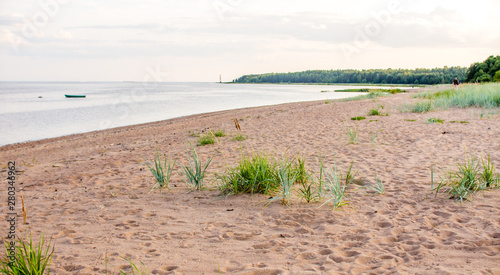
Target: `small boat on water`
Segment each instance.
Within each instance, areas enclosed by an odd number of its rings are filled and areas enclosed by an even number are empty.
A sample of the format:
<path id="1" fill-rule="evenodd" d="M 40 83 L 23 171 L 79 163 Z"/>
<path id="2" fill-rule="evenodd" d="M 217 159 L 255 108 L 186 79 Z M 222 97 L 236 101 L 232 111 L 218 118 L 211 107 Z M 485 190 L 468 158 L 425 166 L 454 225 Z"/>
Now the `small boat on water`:
<path id="1" fill-rule="evenodd" d="M 73 95 L 65 94 L 65 97 L 68 98 L 84 98 L 87 96 L 85 95 Z"/>

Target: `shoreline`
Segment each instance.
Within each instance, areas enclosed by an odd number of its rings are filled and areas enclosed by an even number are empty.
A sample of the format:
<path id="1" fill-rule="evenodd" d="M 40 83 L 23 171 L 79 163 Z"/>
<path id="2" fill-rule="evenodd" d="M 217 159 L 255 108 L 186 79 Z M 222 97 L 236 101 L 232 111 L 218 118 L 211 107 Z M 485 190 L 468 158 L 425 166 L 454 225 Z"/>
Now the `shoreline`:
<path id="1" fill-rule="evenodd" d="M 24 197 L 28 224 L 17 223 L 20 236 L 31 230 L 35 242 L 42 232 L 54 239 L 55 250 L 50 271 L 56 274 L 106 274 L 117 274 L 120 269 L 130 272 L 126 258 L 137 264 L 142 261 L 153 274 L 208 274 L 221 272 L 228 274 L 277 274 L 308 273 L 312 274 L 417 273 L 496 274 L 500 272 L 500 193 L 498 189 L 476 194 L 473 201 L 459 204 L 441 194 L 436 197 L 431 191 L 431 166 L 437 178 L 454 169 L 467 153 L 484 157 L 489 155 L 496 168 L 500 166 L 500 117 L 498 113 L 481 117 L 481 108 L 439 110 L 424 114 L 400 113 L 397 108 L 401 104 L 419 101 L 406 93 L 358 101 L 337 102 L 311 101 L 221 111 L 0 147 L 0 157 L 4 163 L 15 160 L 19 171 L 17 187 Z M 375 176 L 384 182 L 385 195 L 371 194 L 358 187 L 348 190 L 349 204 L 334 212 L 330 203 L 320 207 L 323 202 L 306 203 L 294 193 L 291 206 L 285 207 L 277 201 L 265 206 L 269 195 L 237 195 L 221 198 L 216 177 L 238 163 L 242 153 L 266 152 L 277 157 L 302 155 L 308 169 L 318 175 L 320 155 L 327 167 L 335 165 L 345 170 L 352 162 L 362 186 L 373 184 Z M 145 159 L 152 159 L 156 149 L 186 165 L 186 148 L 197 141 L 196 135 L 220 129 L 228 134 L 213 145 L 195 147 L 203 163 L 213 156 L 206 181 L 209 190 L 193 191 L 186 189 L 179 165 L 172 176 L 172 191 L 150 191 L 155 181 L 144 164 Z M 348 144 L 344 127 L 358 127 L 359 144 Z M 232 118 L 237 118 L 247 139 L 242 141 L 231 140 L 238 133 Z M 368 116 L 367 112 L 375 107 L 381 109 L 384 116 Z M 442 118 L 445 123 L 427 123 L 430 118 Z M 352 121 L 354 116 L 365 116 L 366 120 Z M 0 235 L 5 236 L 6 226 L 0 226 Z M 376 143 L 371 140 L 372 133 L 377 133 Z M 18 211 L 18 219 L 22 221 L 22 213 Z M 450 121 L 468 121 L 463 124 Z"/>
<path id="2" fill-rule="evenodd" d="M 55 97 L 60 86 L 48 96 L 44 94 L 43 98 L 64 104 L 76 104 L 77 109 L 73 111 L 64 107 L 60 113 L 57 108 L 50 109 L 51 102 L 47 103 L 38 99 L 30 104 L 36 104 L 28 108 L 21 109 L 22 112 L 12 113 L 13 119 L 20 122 L 19 128 L 13 124 L 11 131 L 18 132 L 18 136 L 6 135 L 1 138 L 0 146 L 68 135 L 95 131 L 110 127 L 114 128 L 158 121 L 199 113 L 212 112 L 222 110 L 278 104 L 293 102 L 322 100 L 326 97 L 344 97 L 350 95 L 332 95 L 326 96 L 319 93 L 309 93 L 319 89 L 311 87 L 303 89 L 293 85 L 285 89 L 275 89 L 271 87 L 263 88 L 271 91 L 259 100 L 253 96 L 259 96 L 260 89 L 266 85 L 255 87 L 244 86 L 237 89 L 214 84 L 207 84 L 191 82 L 179 84 L 166 83 L 166 91 L 163 95 L 160 89 L 153 89 L 151 94 L 135 102 L 132 93 L 138 86 L 134 85 L 130 86 L 106 84 L 118 87 L 125 91 L 130 91 L 131 94 L 122 94 L 117 97 L 113 96 L 114 90 L 108 94 L 103 101 L 89 95 L 85 101 L 65 101 L 63 97 Z M 168 101 L 170 93 L 183 92 L 186 87 L 193 88 L 195 92 L 200 88 L 208 90 L 199 94 L 187 92 L 184 101 L 180 100 Z M 166 110 L 162 109 L 159 102 L 150 102 L 158 93 L 162 99 L 161 104 L 168 106 Z M 212 90 L 215 91 L 214 96 L 205 101 L 198 98 L 210 95 Z M 72 116 L 76 117 L 81 124 L 77 127 L 72 119 L 64 119 Z M 10 125 L 8 119 L 4 118 L 0 123 L 4 125 Z M 107 86 L 96 83 L 97 91 Z M 19 103 L 7 102 L 5 106 L 14 106 Z M 50 123 L 55 116 L 59 123 Z M 223 98 L 226 94 L 230 95 L 228 102 Z M 195 100 L 197 105 L 191 105 L 189 100 Z M 286 91 L 291 91 L 290 97 L 286 97 Z M 49 88 L 52 82 L 47 82 Z M 8 93 L 8 85 L 5 91 Z M 151 106 L 153 110 L 148 111 Z M 26 123 L 25 127 L 20 126 Z M 26 84 L 32 88 L 31 84 Z"/>
<path id="3" fill-rule="evenodd" d="M 87 132 L 79 133 L 73 133 L 61 136 L 51 137 L 39 139 L 23 141 L 19 142 L 2 145 L 0 145 L 0 151 L 2 147 L 15 146 L 19 144 L 30 143 L 36 143 L 41 142 L 45 140 L 50 140 L 68 137 L 90 133 L 95 133 L 101 131 L 105 131 L 115 129 L 120 129 L 126 127 L 137 126 L 146 124 L 155 123 L 189 117 L 207 114 L 214 114 L 218 112 L 232 111 L 237 110 L 251 108 L 255 108 L 271 106 L 275 106 L 285 104 L 303 103 L 310 102 L 320 102 L 326 100 L 313 100 L 309 101 L 304 101 L 283 103 L 250 107 L 239 108 L 216 111 L 206 113 L 202 113 L 177 117 L 157 121 L 121 126 L 100 130 L 95 130 Z M 412 86 L 411 90 L 407 90 L 408 93 L 420 91 L 427 88 L 418 87 L 416 86 L 413 88 Z M 357 84 L 347 85 L 345 86 L 368 86 L 363 84 L 355 85 Z M 354 93 L 361 94 L 364 92 L 353 92 L 349 91 L 349 93 Z M 343 84 L 335 85 L 325 85 L 328 86 L 342 86 Z M 336 101 L 339 99 L 329 99 L 327 101 Z M 254 84 L 252 83 L 233 83 L 236 84 Z M 313 84 L 305 83 L 303 85 L 317 85 Z M 288 84 L 291 85 L 300 85 L 302 84 Z M 403 88 L 410 88 L 404 86 L 400 86 Z M 391 86 L 387 85 L 387 87 L 395 87 Z M 101 83 L 100 81 L 95 83 Z M 324 85 L 322 84 L 316 84 L 319 85 Z M 46 83 L 51 83 L 50 81 Z M 332 91 L 333 93 L 336 91 Z"/>
<path id="4" fill-rule="evenodd" d="M 293 104 L 297 104 L 314 103 L 325 102 L 325 100 L 314 100 L 312 101 L 306 101 L 285 103 L 270 105 L 265 105 L 261 106 L 240 108 L 217 111 L 204 113 L 195 114 L 183 116 L 167 119 L 156 121 L 116 127 L 107 129 L 90 131 L 91 132 L 78 133 L 70 134 L 62 136 L 41 139 L 39 140 L 33 140 L 4 145 L 0 146 L 0 152 L 5 147 L 22 147 L 23 145 L 30 146 L 33 144 L 42 144 L 46 142 L 58 141 L 61 140 L 75 138 L 82 136 L 99 134 L 101 132 L 119 132 L 128 130 L 130 128 L 153 126 L 157 124 L 170 124 L 178 122 L 187 119 L 196 119 L 200 117 L 213 116 L 213 115 L 224 114 L 230 112 L 269 107 Z"/>

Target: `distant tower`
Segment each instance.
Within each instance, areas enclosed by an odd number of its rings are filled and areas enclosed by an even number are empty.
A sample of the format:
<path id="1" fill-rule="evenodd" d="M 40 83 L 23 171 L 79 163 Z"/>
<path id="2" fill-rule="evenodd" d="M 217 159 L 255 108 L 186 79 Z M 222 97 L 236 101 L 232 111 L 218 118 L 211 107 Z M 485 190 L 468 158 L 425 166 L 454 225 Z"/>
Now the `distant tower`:
<path id="1" fill-rule="evenodd" d="M 219 76 L 219 83 L 222 83 L 221 78 L 221 73 Z"/>

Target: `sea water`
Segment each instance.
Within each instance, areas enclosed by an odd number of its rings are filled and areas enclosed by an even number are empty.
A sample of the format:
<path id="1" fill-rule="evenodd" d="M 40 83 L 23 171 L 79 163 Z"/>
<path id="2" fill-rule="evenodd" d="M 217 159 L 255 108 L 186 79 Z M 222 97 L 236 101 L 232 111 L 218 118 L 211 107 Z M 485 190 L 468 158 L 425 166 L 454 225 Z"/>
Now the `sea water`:
<path id="1" fill-rule="evenodd" d="M 270 105 L 293 102 L 334 99 L 356 96 L 361 93 L 345 93 L 321 92 L 353 88 L 352 86 L 301 85 L 244 84 L 202 83 L 168 83 L 100 82 L 85 83 L 79 82 L 0 82 L 0 146 L 21 142 L 36 140 L 136 124 L 158 121 L 195 114 L 248 107 Z M 86 98 L 66 98 L 64 94 L 86 95 Z M 368 86 L 357 88 L 370 88 Z"/>

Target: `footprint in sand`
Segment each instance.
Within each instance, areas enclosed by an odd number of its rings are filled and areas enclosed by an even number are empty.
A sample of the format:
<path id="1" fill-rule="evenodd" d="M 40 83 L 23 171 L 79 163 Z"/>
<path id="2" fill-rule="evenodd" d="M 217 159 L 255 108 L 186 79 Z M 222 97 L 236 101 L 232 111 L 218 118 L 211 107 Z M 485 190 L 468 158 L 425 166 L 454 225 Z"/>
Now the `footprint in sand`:
<path id="1" fill-rule="evenodd" d="M 390 222 L 384 221 L 382 222 L 378 222 L 374 225 L 377 227 L 383 228 L 387 228 L 392 227 L 392 223 Z"/>
<path id="2" fill-rule="evenodd" d="M 81 270 L 85 268 L 84 266 L 80 265 L 77 266 L 73 265 L 67 265 L 63 267 L 66 272 L 71 272 L 73 273 Z"/>
<path id="3" fill-rule="evenodd" d="M 335 252 L 331 251 L 333 250 L 327 249 L 322 249 L 324 250 L 320 250 L 319 253 L 319 254 L 324 256 L 329 255 Z"/>
<path id="4" fill-rule="evenodd" d="M 259 244 L 253 245 L 252 248 L 260 250 L 270 249 L 270 248 L 275 246 L 276 244 L 276 242 L 274 241 L 270 241 L 272 242 L 267 242 Z"/>
<path id="5" fill-rule="evenodd" d="M 356 263 L 358 263 L 364 265 L 376 266 L 380 265 L 381 260 L 379 259 L 367 256 L 360 256 L 356 259 Z"/>
<path id="6" fill-rule="evenodd" d="M 442 218 L 446 219 L 452 216 L 450 213 L 447 213 L 439 211 L 434 211 L 433 214 Z"/>
<path id="7" fill-rule="evenodd" d="M 164 267 L 159 268 L 163 271 L 171 272 L 176 270 L 180 267 L 178 266 L 168 266 Z M 155 274 L 154 272 L 153 270 L 153 274 Z"/>
<path id="8" fill-rule="evenodd" d="M 296 257 L 297 260 L 313 260 L 317 258 L 317 255 L 315 253 L 309 252 L 305 252 L 307 253 L 303 253 Z"/>

